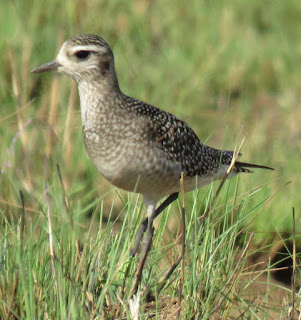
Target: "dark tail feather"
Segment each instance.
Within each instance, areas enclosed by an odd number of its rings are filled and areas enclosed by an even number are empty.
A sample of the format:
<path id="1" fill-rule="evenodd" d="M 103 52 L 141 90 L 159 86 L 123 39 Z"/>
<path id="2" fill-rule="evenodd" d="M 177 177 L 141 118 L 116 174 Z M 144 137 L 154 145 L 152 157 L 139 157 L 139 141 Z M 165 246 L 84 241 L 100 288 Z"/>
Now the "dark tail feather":
<path id="1" fill-rule="evenodd" d="M 255 168 L 264 169 L 273 170 L 275 169 L 267 166 L 254 164 L 241 162 L 237 161 L 236 163 L 235 161 L 234 170 L 236 172 L 251 172 L 253 171 L 246 169 L 249 168 Z"/>

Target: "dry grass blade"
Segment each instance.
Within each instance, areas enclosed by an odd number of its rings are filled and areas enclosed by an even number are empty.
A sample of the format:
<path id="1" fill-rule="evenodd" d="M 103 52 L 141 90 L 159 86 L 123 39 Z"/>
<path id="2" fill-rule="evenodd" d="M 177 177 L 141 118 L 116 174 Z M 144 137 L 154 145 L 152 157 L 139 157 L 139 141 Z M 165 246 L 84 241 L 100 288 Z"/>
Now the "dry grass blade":
<path id="1" fill-rule="evenodd" d="M 22 249 L 23 243 L 23 238 L 25 227 L 25 204 L 23 192 L 20 189 L 20 197 L 22 206 L 21 221 L 20 238 L 20 243 Z"/>
<path id="2" fill-rule="evenodd" d="M 25 132 L 24 128 L 25 128 L 27 124 L 24 124 L 24 122 L 21 111 L 22 109 L 22 103 L 20 93 L 20 85 L 18 80 L 18 76 L 14 61 L 15 61 L 14 53 L 10 47 L 8 51 L 9 53 L 9 58 L 11 66 L 11 74 L 13 87 L 13 91 L 16 103 L 17 112 L 16 112 L 18 128 L 18 132 L 22 145 L 23 150 L 26 169 L 27 177 L 26 181 L 24 181 L 28 190 L 33 191 L 33 185 L 32 176 L 31 171 L 32 173 L 29 157 L 28 150 L 27 145 L 28 147 L 28 139 Z"/>
<path id="3" fill-rule="evenodd" d="M 73 82 L 71 88 L 71 92 L 70 92 L 68 108 L 67 115 L 65 123 L 65 127 L 63 141 L 64 152 L 65 162 L 67 163 L 71 163 L 72 152 L 72 148 L 74 145 L 72 142 L 71 131 L 70 129 L 72 121 L 76 98 L 77 91 L 77 87 L 75 82 Z"/>
<path id="4" fill-rule="evenodd" d="M 45 192 L 46 202 L 47 212 L 48 224 L 49 244 L 51 259 L 51 265 L 52 275 L 55 280 L 55 289 L 57 289 L 57 283 L 55 267 L 55 252 L 53 242 L 53 236 L 52 229 L 51 216 L 50 199 L 48 190 L 48 186 L 46 182 L 45 183 Z"/>
<path id="5" fill-rule="evenodd" d="M 57 111 L 58 99 L 58 77 L 55 77 L 53 81 L 51 86 L 50 97 L 50 107 L 48 115 L 48 133 L 47 138 L 48 136 L 47 143 L 46 154 L 48 158 L 49 158 L 52 152 L 53 142 L 54 127 L 55 127 Z"/>
<path id="6" fill-rule="evenodd" d="M 290 311 L 290 318 L 293 320 L 296 312 L 295 308 L 296 298 L 296 239 L 295 220 L 295 210 L 293 206 L 292 213 L 292 224 L 293 248 L 293 265 L 292 284 L 292 307 Z"/>
<path id="7" fill-rule="evenodd" d="M 167 273 L 164 278 L 160 283 L 158 287 L 157 291 L 158 297 L 160 293 L 164 287 L 166 283 L 166 282 L 169 278 L 178 265 L 182 259 L 182 256 L 178 257 L 177 259 Z"/>
<path id="8" fill-rule="evenodd" d="M 70 208 L 66 194 L 66 191 L 63 179 L 62 178 L 62 177 L 59 165 L 57 163 L 57 169 L 59 176 L 61 186 L 63 194 L 63 202 L 65 207 L 70 220 L 70 223 L 73 230 L 74 224 L 72 217 L 70 213 Z"/>
<path id="9" fill-rule="evenodd" d="M 182 307 L 182 299 L 183 289 L 184 279 L 185 269 L 184 271 L 185 265 L 185 239 L 186 235 L 185 216 L 185 200 L 184 179 L 184 174 L 185 173 L 181 172 L 180 187 L 181 185 L 182 201 L 181 213 L 182 221 L 182 236 L 181 241 L 182 249 L 181 256 L 182 260 L 181 267 L 181 275 L 179 283 L 179 288 L 178 305 L 179 303 L 178 317 L 182 316 L 181 315 Z"/>
<path id="10" fill-rule="evenodd" d="M 276 271 L 287 270 L 293 268 L 290 266 L 286 266 L 288 267 L 271 268 L 270 268 L 266 270 L 261 270 L 249 272 L 243 272 L 243 274 L 244 276 L 249 275 L 261 274 L 268 273 Z M 244 269 L 243 271 L 250 268 L 258 266 L 260 264 L 256 264 L 252 265 L 247 267 L 249 268 Z M 301 264 L 297 264 L 296 267 L 301 267 Z"/>

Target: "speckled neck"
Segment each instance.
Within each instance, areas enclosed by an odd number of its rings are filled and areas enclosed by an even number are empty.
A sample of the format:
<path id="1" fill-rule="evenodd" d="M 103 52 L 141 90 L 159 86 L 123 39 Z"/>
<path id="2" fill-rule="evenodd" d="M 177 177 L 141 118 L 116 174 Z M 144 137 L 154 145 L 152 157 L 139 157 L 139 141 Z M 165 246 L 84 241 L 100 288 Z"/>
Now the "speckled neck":
<path id="1" fill-rule="evenodd" d="M 111 112 L 112 108 L 116 108 L 116 100 L 120 99 L 122 95 L 118 85 L 112 85 L 104 84 L 100 82 L 96 83 L 87 82 L 81 81 L 78 86 L 80 99 L 81 116 L 82 120 L 82 125 L 89 128 L 94 126 L 95 124 L 99 124 L 101 115 L 104 115 Z"/>

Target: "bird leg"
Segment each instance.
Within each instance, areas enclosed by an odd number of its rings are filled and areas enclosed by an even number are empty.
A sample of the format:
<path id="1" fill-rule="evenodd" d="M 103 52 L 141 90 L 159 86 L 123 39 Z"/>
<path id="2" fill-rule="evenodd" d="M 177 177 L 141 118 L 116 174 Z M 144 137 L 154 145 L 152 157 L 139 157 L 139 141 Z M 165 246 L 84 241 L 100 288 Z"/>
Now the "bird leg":
<path id="1" fill-rule="evenodd" d="M 145 237 L 143 242 L 142 245 L 141 255 L 137 269 L 137 273 L 136 274 L 135 279 L 130 292 L 130 296 L 134 295 L 136 293 L 141 279 L 142 273 L 147 256 L 150 249 L 151 244 L 154 230 L 153 226 L 154 214 L 152 217 L 148 217 L 148 221 L 147 226 L 145 232 Z"/>
<path id="2" fill-rule="evenodd" d="M 137 232 L 136 239 L 133 247 L 130 252 L 130 257 L 132 258 L 136 255 L 139 245 L 148 225 L 148 223 L 149 219 L 147 217 L 146 219 L 142 221 Z M 178 192 L 177 192 L 168 196 L 159 207 L 155 210 L 154 216 L 153 220 L 154 219 L 167 207 L 178 198 Z"/>
<path id="3" fill-rule="evenodd" d="M 143 235 L 145 232 L 145 237 L 142 244 L 141 256 L 138 264 L 137 271 L 134 282 L 130 291 L 130 297 L 136 293 L 141 279 L 142 273 L 147 256 L 151 246 L 153 235 L 154 229 L 153 224 L 153 220 L 170 204 L 177 199 L 179 193 L 172 193 L 156 210 L 150 206 L 147 209 L 148 213 L 148 217 L 142 222 L 138 230 L 138 232 L 134 247 L 131 252 L 131 258 L 135 255 L 140 242 Z"/>

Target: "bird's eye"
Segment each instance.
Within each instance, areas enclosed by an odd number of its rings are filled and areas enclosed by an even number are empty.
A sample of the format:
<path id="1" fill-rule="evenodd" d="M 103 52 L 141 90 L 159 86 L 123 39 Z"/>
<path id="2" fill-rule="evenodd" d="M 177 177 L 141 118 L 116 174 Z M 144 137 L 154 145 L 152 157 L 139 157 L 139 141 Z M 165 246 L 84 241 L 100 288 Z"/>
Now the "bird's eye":
<path id="1" fill-rule="evenodd" d="M 75 51 L 75 55 L 77 58 L 82 60 L 88 58 L 90 54 L 90 53 L 89 51 L 81 50 L 76 52 Z"/>

